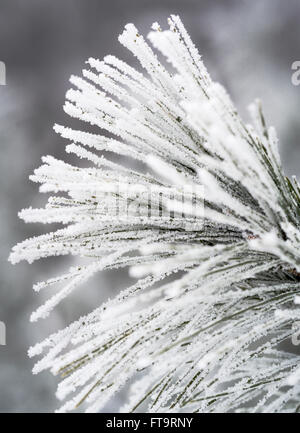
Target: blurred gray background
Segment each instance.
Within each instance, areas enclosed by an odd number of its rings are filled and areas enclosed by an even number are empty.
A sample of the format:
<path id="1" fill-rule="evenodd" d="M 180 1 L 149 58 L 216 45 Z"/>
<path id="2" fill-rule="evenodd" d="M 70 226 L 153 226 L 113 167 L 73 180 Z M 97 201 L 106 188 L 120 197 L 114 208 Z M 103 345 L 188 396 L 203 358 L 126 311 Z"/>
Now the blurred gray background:
<path id="1" fill-rule="evenodd" d="M 86 59 L 91 56 L 101 58 L 109 52 L 131 62 L 131 56 L 118 44 L 117 37 L 127 22 L 134 22 L 143 34 L 147 34 L 152 22 L 158 21 L 165 25 L 169 13 L 179 13 L 198 48 L 213 78 L 226 85 L 245 118 L 245 107 L 256 97 L 262 98 L 267 120 L 277 128 L 281 142 L 281 153 L 287 174 L 300 174 L 300 125 L 299 121 L 300 99 L 300 86 L 296 87 L 291 84 L 291 63 L 300 59 L 300 0 L 238 0 L 34 0 L 0 0 L 0 60 L 7 64 L 7 86 L 0 86 L 0 195 L 1 258 L 0 291 L 0 319 L 7 325 L 7 346 L 0 346 L 0 412 L 52 412 L 59 404 L 55 397 L 56 380 L 48 372 L 33 377 L 31 371 L 34 361 L 27 358 L 28 347 L 95 307 L 105 298 L 114 294 L 130 280 L 124 273 L 103 273 L 90 285 L 79 290 L 47 319 L 35 324 L 29 324 L 30 313 L 41 303 L 43 296 L 34 294 L 31 288 L 32 284 L 63 271 L 65 264 L 62 260 L 45 260 L 33 265 L 21 264 L 14 267 L 6 262 L 11 246 L 27 237 L 44 232 L 49 228 L 36 225 L 26 225 L 17 218 L 17 211 L 28 206 L 42 206 L 47 197 L 38 196 L 37 185 L 28 182 L 28 176 L 40 163 L 40 156 L 47 154 L 63 157 L 65 143 L 51 130 L 54 122 L 73 125 L 62 110 L 69 75 L 80 73 Z M 106 410 L 115 411 L 118 405 L 117 399 Z"/>

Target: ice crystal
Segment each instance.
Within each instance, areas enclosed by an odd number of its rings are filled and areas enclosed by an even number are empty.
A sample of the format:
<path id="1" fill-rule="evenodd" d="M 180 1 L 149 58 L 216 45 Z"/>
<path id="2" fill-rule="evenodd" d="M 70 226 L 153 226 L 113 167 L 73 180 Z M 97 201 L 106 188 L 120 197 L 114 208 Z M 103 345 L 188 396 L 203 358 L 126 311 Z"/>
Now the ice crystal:
<path id="1" fill-rule="evenodd" d="M 127 267 L 137 282 L 91 312 L 30 349 L 30 356 L 44 354 L 34 367 L 34 373 L 47 369 L 64 377 L 58 386 L 57 398 L 66 399 L 59 411 L 69 411 L 83 404 L 87 411 L 98 412 L 130 380 L 131 390 L 123 411 L 177 411 L 192 412 L 259 411 L 296 411 L 299 403 L 300 356 L 294 351 L 283 350 L 281 343 L 291 338 L 299 321 L 300 265 L 300 188 L 296 178 L 289 179 L 283 174 L 278 149 L 278 141 L 274 127 L 267 127 L 259 100 L 250 106 L 252 125 L 244 123 L 223 87 L 211 79 L 179 17 L 171 15 L 168 30 L 164 32 L 156 22 L 149 37 L 157 55 L 132 23 L 127 25 L 118 40 L 140 61 L 144 74 L 110 54 L 101 61 L 90 58 L 80 77 L 71 76 L 72 89 L 67 92 L 64 110 L 71 116 L 99 129 L 98 133 L 55 125 L 54 130 L 69 142 L 66 151 L 90 162 L 90 167 L 77 167 L 50 156 L 43 157 L 43 164 L 30 179 L 41 184 L 40 191 L 54 193 L 44 209 L 24 209 L 19 216 L 27 222 L 62 223 L 65 228 L 27 240 L 15 246 L 10 257 L 12 263 L 52 256 L 71 255 L 85 258 L 83 264 L 72 268 L 65 274 L 34 285 L 36 292 L 50 285 L 60 289 L 31 315 L 32 322 L 48 316 L 57 305 L 99 271 Z M 169 64 L 166 68 L 159 59 L 162 54 Z"/>

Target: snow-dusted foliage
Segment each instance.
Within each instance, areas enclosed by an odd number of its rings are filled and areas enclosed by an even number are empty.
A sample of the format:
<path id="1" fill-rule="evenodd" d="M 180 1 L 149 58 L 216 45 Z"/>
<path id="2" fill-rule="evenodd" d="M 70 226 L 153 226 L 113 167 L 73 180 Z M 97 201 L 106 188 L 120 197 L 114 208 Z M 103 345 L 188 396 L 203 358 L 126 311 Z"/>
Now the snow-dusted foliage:
<path id="1" fill-rule="evenodd" d="M 149 39 L 171 65 L 166 68 L 132 23 L 127 25 L 118 40 L 139 60 L 145 75 L 111 55 L 101 61 L 90 58 L 82 78 L 71 76 L 72 89 L 67 92 L 66 113 L 98 129 L 98 134 L 56 125 L 54 130 L 69 141 L 66 150 L 90 162 L 91 168 L 77 167 L 48 156 L 30 179 L 41 184 L 40 191 L 58 194 L 49 198 L 45 209 L 25 209 L 19 214 L 26 222 L 61 223 L 67 227 L 27 240 L 15 246 L 10 257 L 12 263 L 57 255 L 74 255 L 86 258 L 83 264 L 72 268 L 65 274 L 34 285 L 36 292 L 58 284 L 55 294 L 32 314 L 31 321 L 46 317 L 53 309 L 76 289 L 80 290 L 90 277 L 102 270 L 128 267 L 137 282 L 90 313 L 30 349 L 30 356 L 43 355 L 34 368 L 34 373 L 47 369 L 63 377 L 56 392 L 59 399 L 66 399 L 60 410 L 69 411 L 83 404 L 87 411 L 98 411 L 130 380 L 131 389 L 124 411 L 179 411 L 192 412 L 255 411 L 297 411 L 300 394 L 300 368 L 298 351 L 283 351 L 281 343 L 291 338 L 300 319 L 299 301 L 300 285 L 300 186 L 295 178 L 289 180 L 282 171 L 275 130 L 266 126 L 259 100 L 250 106 L 252 125 L 243 123 L 223 86 L 212 81 L 179 17 L 171 16 L 167 32 L 154 23 Z M 179 208 L 184 200 L 184 212 Z"/>

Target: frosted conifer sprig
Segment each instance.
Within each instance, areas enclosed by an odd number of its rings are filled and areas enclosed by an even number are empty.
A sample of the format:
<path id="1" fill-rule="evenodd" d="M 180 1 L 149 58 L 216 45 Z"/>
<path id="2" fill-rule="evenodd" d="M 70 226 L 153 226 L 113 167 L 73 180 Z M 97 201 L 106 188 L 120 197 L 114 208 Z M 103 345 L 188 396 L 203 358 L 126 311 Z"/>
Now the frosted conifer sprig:
<path id="1" fill-rule="evenodd" d="M 56 396 L 65 401 L 59 411 L 68 411 L 83 405 L 87 411 L 98 412 L 128 381 L 132 383 L 128 401 L 121 410 L 159 412 L 294 411 L 298 409 L 300 393 L 300 374 L 299 355 L 282 350 L 282 343 L 293 336 L 293 324 L 300 323 L 300 277 L 300 187 L 296 178 L 288 179 L 282 171 L 275 129 L 266 125 L 259 100 L 250 106 L 252 125 L 244 123 L 223 87 L 211 79 L 197 51 L 178 16 L 171 16 L 167 32 L 155 23 L 148 39 L 171 65 L 166 68 L 132 23 L 127 25 L 118 40 L 140 61 L 144 74 L 113 56 L 107 56 L 101 61 L 90 58 L 80 77 L 71 77 L 72 89 L 67 92 L 64 110 L 71 116 L 98 129 L 98 133 L 55 125 L 54 130 L 69 141 L 66 151 L 90 162 L 89 168 L 73 166 L 49 156 L 43 158 L 43 164 L 30 179 L 39 183 L 41 192 L 53 193 L 44 209 L 24 209 L 19 214 L 26 222 L 61 223 L 66 226 L 54 232 L 26 240 L 14 247 L 10 257 L 12 263 L 59 255 L 72 255 L 84 258 L 84 264 L 70 268 L 65 274 L 34 285 L 36 291 L 58 287 L 54 294 L 31 315 L 32 321 L 47 317 L 59 303 L 72 301 L 72 292 L 101 270 L 128 267 L 137 282 L 91 312 L 30 349 L 30 356 L 43 355 L 34 368 L 34 373 L 46 370 L 62 376 Z M 140 192 L 150 191 L 154 193 L 149 216 L 149 197 Z M 184 215 L 178 211 L 182 197 L 185 203 Z M 164 193 L 171 192 L 172 201 Z"/>

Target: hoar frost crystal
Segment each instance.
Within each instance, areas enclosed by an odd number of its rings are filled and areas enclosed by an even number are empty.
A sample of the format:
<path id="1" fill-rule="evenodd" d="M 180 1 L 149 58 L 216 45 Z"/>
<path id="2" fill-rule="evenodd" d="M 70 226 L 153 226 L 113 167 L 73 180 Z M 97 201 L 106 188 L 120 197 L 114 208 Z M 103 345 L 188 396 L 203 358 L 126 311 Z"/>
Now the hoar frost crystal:
<path id="1" fill-rule="evenodd" d="M 69 411 L 83 404 L 87 411 L 98 412 L 130 380 L 130 393 L 122 411 L 214 412 L 237 411 L 268 412 L 298 410 L 300 391 L 299 355 L 282 350 L 282 343 L 292 337 L 294 323 L 300 320 L 299 300 L 300 284 L 300 188 L 296 178 L 288 179 L 282 171 L 275 130 L 266 126 L 259 100 L 250 106 L 252 125 L 243 123 L 223 86 L 212 81 L 179 17 L 171 16 L 168 31 L 163 31 L 157 23 L 149 35 L 150 42 L 171 64 L 166 68 L 132 23 L 127 25 L 118 40 L 140 61 L 144 74 L 109 54 L 101 61 L 90 58 L 82 77 L 71 77 L 72 89 L 67 92 L 64 109 L 69 115 L 97 128 L 98 133 L 55 125 L 55 131 L 69 142 L 66 151 L 90 162 L 90 168 L 76 167 L 48 155 L 30 179 L 39 183 L 41 192 L 53 193 L 44 209 L 24 209 L 19 214 L 26 222 L 63 223 L 65 228 L 27 240 L 15 246 L 10 257 L 11 263 L 67 254 L 86 258 L 83 264 L 72 268 L 65 274 L 34 285 L 36 292 L 59 285 L 54 294 L 31 315 L 32 321 L 47 317 L 55 307 L 76 289 L 101 270 L 129 267 L 137 282 L 88 314 L 30 349 L 29 356 L 43 355 L 34 368 L 34 373 L 47 369 L 62 376 L 56 395 L 63 402 L 60 411 Z M 149 215 L 149 197 L 136 193 L 141 189 L 155 191 L 151 206 L 156 213 Z M 171 200 L 163 193 L 167 190 L 173 194 Z M 179 208 L 184 200 L 184 214 Z M 167 210 L 168 218 L 161 217 Z M 124 214 L 120 211 L 126 202 Z"/>

